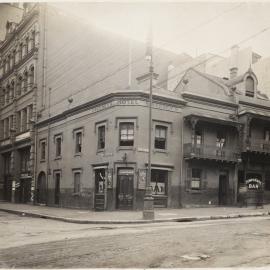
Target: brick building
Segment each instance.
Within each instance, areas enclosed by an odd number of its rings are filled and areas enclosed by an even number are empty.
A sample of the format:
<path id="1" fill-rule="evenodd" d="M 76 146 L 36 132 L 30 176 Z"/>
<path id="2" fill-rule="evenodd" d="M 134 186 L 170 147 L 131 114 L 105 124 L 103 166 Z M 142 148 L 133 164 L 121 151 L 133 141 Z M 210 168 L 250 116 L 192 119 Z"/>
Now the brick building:
<path id="1" fill-rule="evenodd" d="M 10 33 L 1 44 L 1 111 L 0 179 L 2 198 L 19 202 L 32 202 L 56 206 L 103 210 L 124 209 L 142 209 L 148 159 L 148 110 L 149 86 L 148 65 L 144 58 L 146 45 L 106 31 L 60 13 L 54 5 L 25 5 L 25 12 L 21 23 L 13 25 Z M 233 205 L 239 201 L 239 190 L 248 178 L 258 178 L 263 181 L 266 201 L 269 195 L 269 174 L 267 167 L 269 160 L 269 99 L 257 89 L 257 77 L 251 69 L 240 74 L 236 65 L 231 67 L 231 77 L 227 79 L 214 76 L 192 68 L 187 70 L 180 66 L 191 67 L 192 58 L 184 54 L 178 55 L 155 48 L 154 53 L 155 71 L 154 75 L 152 132 L 153 136 L 152 175 L 151 183 L 155 207 L 179 207 L 191 205 Z M 184 76 L 172 83 L 168 78 L 173 71 L 172 63 L 179 66 Z M 12 51 L 15 55 L 15 62 L 10 61 Z"/>

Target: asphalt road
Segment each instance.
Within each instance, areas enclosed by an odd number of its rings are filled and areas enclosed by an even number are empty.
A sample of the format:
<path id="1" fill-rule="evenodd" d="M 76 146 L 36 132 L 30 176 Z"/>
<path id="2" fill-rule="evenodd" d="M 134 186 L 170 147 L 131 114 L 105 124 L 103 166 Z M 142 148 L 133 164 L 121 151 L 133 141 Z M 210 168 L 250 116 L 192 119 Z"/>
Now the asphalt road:
<path id="1" fill-rule="evenodd" d="M 50 220 L 21 217 L 0 212 L 0 233 L 1 237 L 0 254 L 0 268 L 78 268 L 121 267 L 125 268 L 136 267 L 235 267 L 257 267 L 270 265 L 270 217 L 247 218 L 215 221 L 134 225 L 108 225 L 104 226 L 96 225 L 66 223 Z"/>

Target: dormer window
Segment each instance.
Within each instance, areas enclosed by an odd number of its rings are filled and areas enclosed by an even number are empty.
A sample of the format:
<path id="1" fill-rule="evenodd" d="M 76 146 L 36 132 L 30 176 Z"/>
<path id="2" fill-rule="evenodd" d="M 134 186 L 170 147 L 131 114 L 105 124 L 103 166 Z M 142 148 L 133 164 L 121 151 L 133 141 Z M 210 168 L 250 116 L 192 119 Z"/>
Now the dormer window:
<path id="1" fill-rule="evenodd" d="M 255 92 L 255 88 L 254 79 L 250 76 L 249 75 L 246 79 L 246 93 L 245 95 L 249 97 L 254 97 Z"/>

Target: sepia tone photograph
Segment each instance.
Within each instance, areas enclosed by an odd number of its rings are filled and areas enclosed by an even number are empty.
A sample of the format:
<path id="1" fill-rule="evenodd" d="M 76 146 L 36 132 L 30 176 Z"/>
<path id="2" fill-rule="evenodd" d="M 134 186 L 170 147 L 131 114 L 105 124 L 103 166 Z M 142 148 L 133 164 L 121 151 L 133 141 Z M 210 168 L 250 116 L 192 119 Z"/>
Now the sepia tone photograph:
<path id="1" fill-rule="evenodd" d="M 137 1 L 113 1 L 1 2 L 0 7 L 0 269 L 62 269 L 105 268 L 109 269 L 188 268 L 270 268 L 270 15 L 270 1 Z"/>

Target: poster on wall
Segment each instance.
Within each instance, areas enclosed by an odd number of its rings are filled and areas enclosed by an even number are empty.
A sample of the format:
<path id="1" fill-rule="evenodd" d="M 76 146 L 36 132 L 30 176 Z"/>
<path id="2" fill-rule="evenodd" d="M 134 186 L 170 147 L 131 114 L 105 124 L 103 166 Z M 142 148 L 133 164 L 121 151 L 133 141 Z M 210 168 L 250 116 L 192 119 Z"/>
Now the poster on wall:
<path id="1" fill-rule="evenodd" d="M 107 189 L 112 189 L 113 187 L 113 169 L 107 169 Z"/>
<path id="2" fill-rule="evenodd" d="M 165 183 L 163 182 L 151 182 L 151 187 L 153 196 L 154 195 L 165 195 Z"/>
<path id="3" fill-rule="evenodd" d="M 146 184 L 147 170 L 145 169 L 139 169 L 138 172 L 138 189 L 143 190 L 147 189 L 146 188 Z"/>

